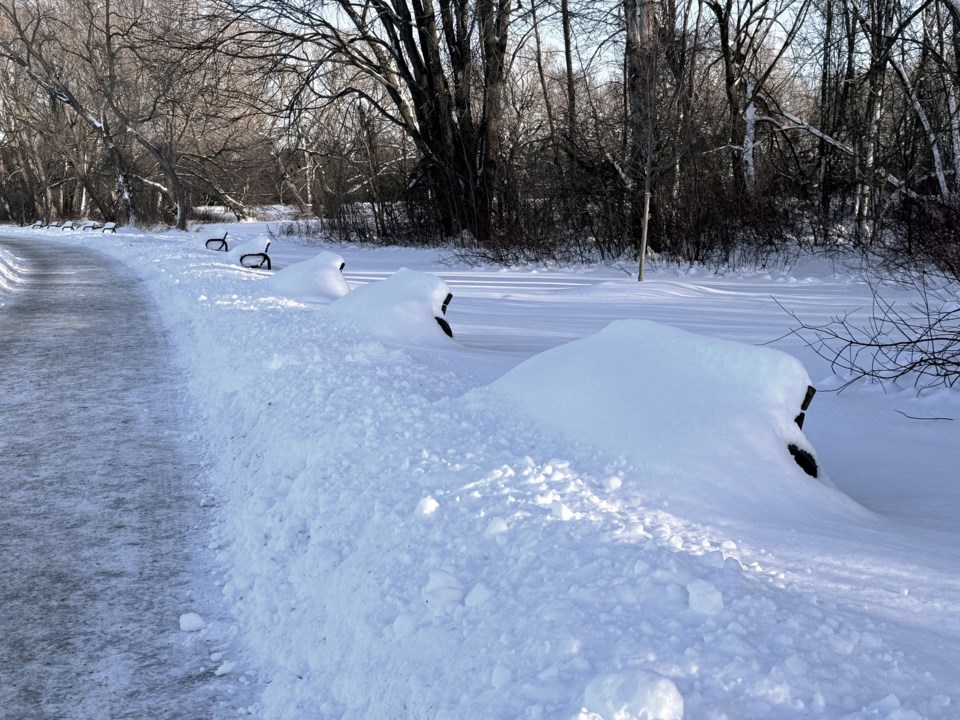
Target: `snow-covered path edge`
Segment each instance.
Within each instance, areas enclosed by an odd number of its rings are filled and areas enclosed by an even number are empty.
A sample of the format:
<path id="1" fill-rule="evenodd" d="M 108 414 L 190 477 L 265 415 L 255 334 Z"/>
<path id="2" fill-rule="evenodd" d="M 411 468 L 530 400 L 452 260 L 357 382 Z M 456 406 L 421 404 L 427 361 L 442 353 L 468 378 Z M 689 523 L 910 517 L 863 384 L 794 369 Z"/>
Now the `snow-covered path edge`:
<path id="1" fill-rule="evenodd" d="M 670 515 L 663 507 L 618 504 L 611 496 L 628 470 L 602 459 L 567 454 L 523 423 L 460 399 L 469 386 L 448 358 L 433 359 L 353 335 L 312 310 L 250 291 L 261 276 L 226 264 L 196 247 L 196 236 L 154 238 L 150 243 L 121 237 L 102 240 L 102 249 L 134 267 L 163 309 L 193 393 L 207 416 L 206 438 L 215 456 L 209 483 L 220 520 L 219 548 L 226 594 L 235 603 L 241 632 L 252 651 L 247 668 L 264 686 L 261 717 L 575 717 L 584 703 L 600 714 L 619 698 L 632 707 L 645 703 L 672 718 L 682 697 L 684 717 L 952 718 L 950 668 L 925 667 L 893 644 L 884 629 L 850 609 L 792 590 L 758 563 L 743 567 L 736 542 Z"/>

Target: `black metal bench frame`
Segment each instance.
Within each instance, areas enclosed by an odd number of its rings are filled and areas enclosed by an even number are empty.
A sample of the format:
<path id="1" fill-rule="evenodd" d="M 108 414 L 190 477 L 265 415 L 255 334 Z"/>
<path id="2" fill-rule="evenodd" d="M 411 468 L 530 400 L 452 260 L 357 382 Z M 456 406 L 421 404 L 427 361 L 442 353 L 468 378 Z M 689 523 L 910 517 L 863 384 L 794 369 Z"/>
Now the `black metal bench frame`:
<path id="1" fill-rule="evenodd" d="M 226 252 L 230 250 L 227 241 L 228 231 L 224 231 L 223 238 L 210 238 L 205 241 L 205 245 L 206 249 L 210 250 Z"/>
<path id="2" fill-rule="evenodd" d="M 452 330 L 449 324 L 444 317 L 439 316 L 435 316 L 435 319 L 443 331 L 447 336 L 452 338 L 453 336 Z M 450 303 L 453 298 L 452 293 L 448 293 L 441 306 L 441 311 L 444 316 Z"/>
<path id="3" fill-rule="evenodd" d="M 268 270 L 272 270 L 272 264 L 268 252 L 271 243 L 269 240 L 265 246 L 263 252 L 247 253 L 240 256 L 240 265 L 246 268 L 261 269 L 265 267 Z"/>

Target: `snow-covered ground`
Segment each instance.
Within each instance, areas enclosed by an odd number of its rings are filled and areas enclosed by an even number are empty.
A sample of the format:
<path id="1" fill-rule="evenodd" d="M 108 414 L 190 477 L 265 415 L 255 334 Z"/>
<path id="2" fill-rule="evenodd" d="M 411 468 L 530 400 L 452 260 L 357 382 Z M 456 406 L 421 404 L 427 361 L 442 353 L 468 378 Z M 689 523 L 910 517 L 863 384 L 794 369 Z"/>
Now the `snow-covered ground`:
<path id="1" fill-rule="evenodd" d="M 354 718 L 786 719 L 929 720 L 960 717 L 960 526 L 959 394 L 860 385 L 832 394 L 843 382 L 795 336 L 781 304 L 812 323 L 870 305 L 869 287 L 854 274 L 817 259 L 786 272 L 725 275 L 658 269 L 641 285 L 617 268 L 482 270 L 452 262 L 435 251 L 314 246 L 276 241 L 269 250 L 277 273 L 242 268 L 226 254 L 203 249 L 216 229 L 156 235 L 125 229 L 115 235 L 10 229 L 9 235 L 92 246 L 132 267 L 160 307 L 203 424 L 207 492 L 198 498 L 210 520 L 194 541 L 216 555 L 221 589 L 247 652 L 217 659 L 210 669 L 256 690 L 259 700 L 247 710 L 261 719 Z M 818 480 L 802 473 L 785 448 L 789 443 L 812 449 L 821 471 Z M 0 253 L 0 296 L 17 291 L 17 259 Z M 312 261 L 317 275 L 290 267 L 323 251 L 342 256 L 349 293 L 337 281 L 335 256 Z M 818 389 L 801 434 L 793 423 L 809 377 Z M 230 237 L 241 242 L 265 233 L 264 225 L 229 225 Z M 434 318 L 443 316 L 454 331 L 450 340 Z M 454 299 L 442 315 L 446 288 Z"/>

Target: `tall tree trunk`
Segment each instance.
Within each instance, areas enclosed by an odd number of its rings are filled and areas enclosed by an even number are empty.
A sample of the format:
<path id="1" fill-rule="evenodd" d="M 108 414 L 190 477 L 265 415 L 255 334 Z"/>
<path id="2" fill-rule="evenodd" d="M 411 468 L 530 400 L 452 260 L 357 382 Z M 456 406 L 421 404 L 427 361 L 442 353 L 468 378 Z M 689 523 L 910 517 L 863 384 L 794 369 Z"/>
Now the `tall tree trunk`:
<path id="1" fill-rule="evenodd" d="M 567 129 L 571 176 L 576 173 L 576 161 L 578 150 L 578 139 L 575 78 L 573 64 L 573 47 L 571 21 L 571 15 L 569 5 L 569 0 L 561 0 L 561 18 L 564 46 L 566 88 L 567 92 L 567 108 L 568 118 Z"/>
<path id="2" fill-rule="evenodd" d="M 644 280 L 645 257 L 648 241 L 649 215 L 652 190 L 656 124 L 657 120 L 656 91 L 658 40 L 655 0 L 624 0 L 624 12 L 626 27 L 626 59 L 629 145 L 626 166 L 628 228 L 633 228 L 634 236 L 639 229 L 639 237 L 632 238 L 639 251 L 638 281 Z"/>
<path id="3" fill-rule="evenodd" d="M 531 15 L 532 29 L 535 42 L 535 60 L 548 124 L 549 136 L 555 164 L 559 171 L 561 167 L 560 149 L 557 137 L 553 105 L 549 94 L 543 62 L 543 56 L 541 36 L 536 8 L 537 0 L 531 0 Z"/>

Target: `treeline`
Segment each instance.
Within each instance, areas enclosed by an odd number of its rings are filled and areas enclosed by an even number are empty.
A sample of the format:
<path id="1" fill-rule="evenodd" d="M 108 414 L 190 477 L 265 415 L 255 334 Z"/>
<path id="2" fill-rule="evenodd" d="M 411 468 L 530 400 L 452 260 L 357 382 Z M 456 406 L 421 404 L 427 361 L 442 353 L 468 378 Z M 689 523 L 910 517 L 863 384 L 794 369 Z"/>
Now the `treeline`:
<path id="1" fill-rule="evenodd" d="M 870 246 L 893 242 L 910 252 L 957 255 L 960 214 L 960 3 L 955 0 L 621 0 L 70 0 L 0 0 L 0 217 L 25 224 L 38 218 L 93 216 L 120 222 L 185 227 L 198 206 L 224 205 L 242 219 L 256 206 L 287 203 L 348 237 L 379 242 L 454 242 L 495 260 L 638 255 L 642 247 L 687 260 L 720 261 L 808 242 Z"/>

